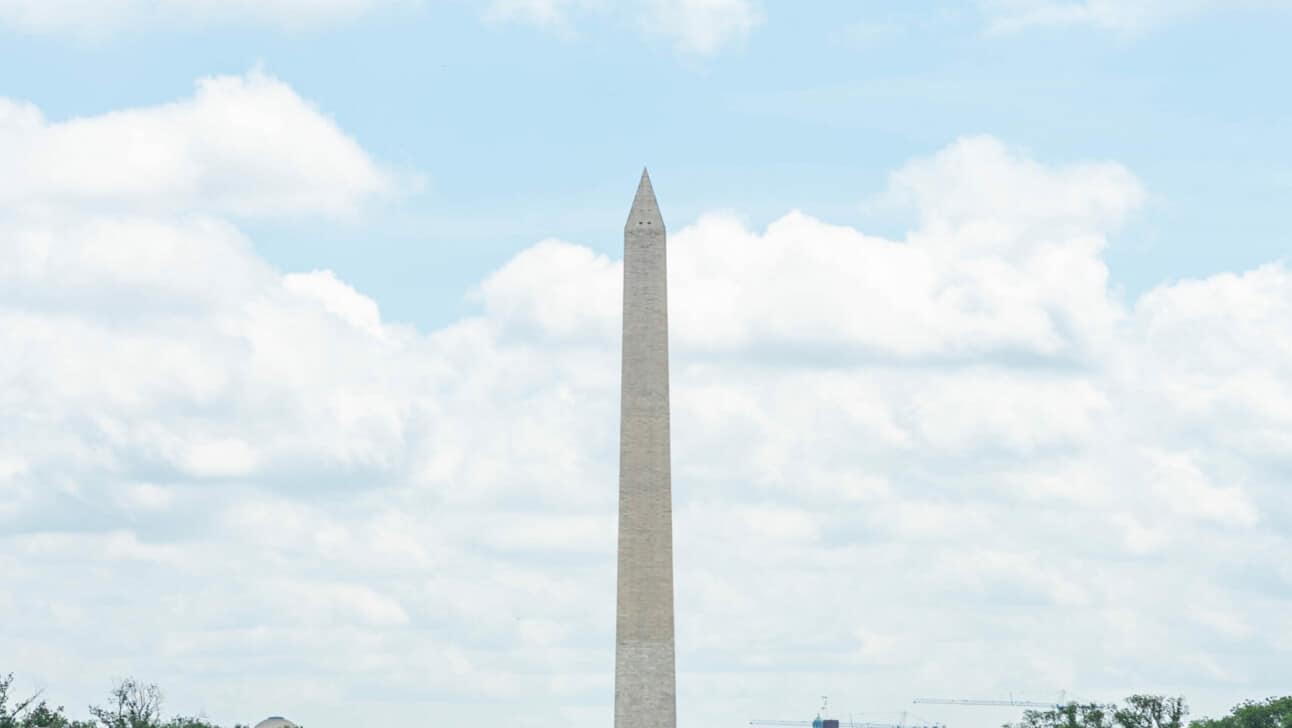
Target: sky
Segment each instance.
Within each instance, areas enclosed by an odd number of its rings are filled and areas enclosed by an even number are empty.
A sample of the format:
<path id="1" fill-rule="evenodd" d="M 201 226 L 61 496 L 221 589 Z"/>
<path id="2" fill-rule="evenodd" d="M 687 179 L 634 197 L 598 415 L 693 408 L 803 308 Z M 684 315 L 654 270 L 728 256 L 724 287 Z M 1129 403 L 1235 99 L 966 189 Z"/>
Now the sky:
<path id="1" fill-rule="evenodd" d="M 913 697 L 1117 700 L 1138 691 L 1186 695 L 1196 716 L 1222 714 L 1240 700 L 1287 693 L 1292 664 L 1292 404 L 1291 129 L 1292 4 L 1284 0 L 996 0 L 860 2 L 741 0 L 0 0 L 0 543 L 0 670 L 80 716 L 124 675 L 161 684 L 169 709 L 232 724 L 280 713 L 313 728 L 481 723 L 528 728 L 603 726 L 611 722 L 622 227 L 643 165 L 649 168 L 669 232 L 679 726 L 739 726 L 755 719 L 810 720 L 825 694 L 841 716 L 994 728 L 1018 711 L 911 705 Z"/>

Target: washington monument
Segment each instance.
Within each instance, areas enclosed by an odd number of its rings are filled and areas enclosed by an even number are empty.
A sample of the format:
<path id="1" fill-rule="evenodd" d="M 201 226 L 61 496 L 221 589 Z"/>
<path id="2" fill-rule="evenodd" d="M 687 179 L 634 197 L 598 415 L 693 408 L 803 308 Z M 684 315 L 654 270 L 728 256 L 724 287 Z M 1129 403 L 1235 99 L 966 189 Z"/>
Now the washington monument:
<path id="1" fill-rule="evenodd" d="M 615 728 L 676 728 L 669 400 L 666 250 L 666 231 L 648 175 L 644 170 L 625 228 L 621 404 L 615 696 Z"/>

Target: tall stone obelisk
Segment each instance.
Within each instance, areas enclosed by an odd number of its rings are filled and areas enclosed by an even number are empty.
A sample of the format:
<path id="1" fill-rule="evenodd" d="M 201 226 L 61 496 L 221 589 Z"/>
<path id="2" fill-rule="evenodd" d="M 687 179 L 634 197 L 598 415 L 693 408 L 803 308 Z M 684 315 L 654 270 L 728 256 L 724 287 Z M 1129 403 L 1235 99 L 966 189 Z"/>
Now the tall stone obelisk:
<path id="1" fill-rule="evenodd" d="M 622 365 L 615 697 L 615 728 L 676 728 L 669 397 L 666 250 L 665 229 L 648 174 L 644 170 L 625 228 Z"/>

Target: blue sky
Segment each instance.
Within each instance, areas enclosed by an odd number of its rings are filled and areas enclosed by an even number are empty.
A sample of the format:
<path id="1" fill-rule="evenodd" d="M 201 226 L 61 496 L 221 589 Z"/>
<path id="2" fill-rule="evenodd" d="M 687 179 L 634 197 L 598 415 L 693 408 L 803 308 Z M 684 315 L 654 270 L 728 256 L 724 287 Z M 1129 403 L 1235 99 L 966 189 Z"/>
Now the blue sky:
<path id="1" fill-rule="evenodd" d="M 427 186 L 358 227 L 307 226 L 253 231 L 265 257 L 286 268 L 328 266 L 378 298 L 389 316 L 427 326 L 441 325 L 467 310 L 465 290 L 532 238 L 554 236 L 613 252 L 622 197 L 642 164 L 652 166 L 674 225 L 712 209 L 730 209 L 759 226 L 794 208 L 838 222 L 896 232 L 902 224 L 864 207 L 899 162 L 968 134 L 989 133 L 1053 162 L 1112 158 L 1130 166 L 1152 192 L 1152 200 L 1107 254 L 1113 276 L 1133 294 L 1170 279 L 1251 265 L 1283 255 L 1289 222 L 1277 203 L 1289 193 L 1292 148 L 1284 142 L 1292 104 L 1279 90 L 1289 58 L 1284 43 L 1292 17 L 1278 8 L 1206 9 L 1114 29 L 1076 22 L 994 33 L 992 9 L 967 3 L 765 3 L 755 30 L 706 55 L 679 49 L 667 35 L 643 35 L 633 17 L 605 9 L 572 13 L 564 28 L 544 28 L 521 22 L 488 21 L 472 2 L 385 6 L 338 22 L 259 23 L 236 19 L 170 24 L 131 17 L 128 27 L 85 37 L 3 30 L 0 83 L 8 96 L 36 102 L 52 120 L 95 114 L 121 107 L 158 104 L 185 94 L 196 77 L 261 68 L 292 85 L 382 161 L 426 175 Z"/>
<path id="2" fill-rule="evenodd" d="M 622 225 L 642 166 L 648 164 L 668 227 L 680 724 L 715 725 L 810 717 L 824 693 L 842 714 L 895 719 L 915 696 L 1116 700 L 1135 692 L 1184 693 L 1198 715 L 1219 715 L 1240 700 L 1284 692 L 1292 651 L 1292 459 L 1292 270 L 1288 265 L 1292 108 L 1285 87 L 1292 5 L 1280 0 L 1001 0 L 869 3 L 716 0 L 0 0 L 0 352 L 0 624 L 0 668 L 79 715 L 122 674 L 162 683 L 170 709 L 233 724 L 282 713 L 314 728 L 485 723 L 531 728 L 607 725 L 611 715 Z M 1015 713 L 920 706 L 913 717 L 965 728 L 999 726 Z"/>

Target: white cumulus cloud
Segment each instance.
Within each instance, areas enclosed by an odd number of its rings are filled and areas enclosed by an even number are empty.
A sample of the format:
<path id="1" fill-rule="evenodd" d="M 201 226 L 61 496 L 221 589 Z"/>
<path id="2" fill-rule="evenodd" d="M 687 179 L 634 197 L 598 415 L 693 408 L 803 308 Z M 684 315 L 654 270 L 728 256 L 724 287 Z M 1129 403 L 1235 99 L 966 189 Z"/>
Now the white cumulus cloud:
<path id="1" fill-rule="evenodd" d="M 30 33 L 61 34 L 84 38 L 98 38 L 126 31 L 162 27 L 190 27 L 213 24 L 254 24 L 293 29 L 338 22 L 387 9 L 418 8 L 439 0 L 0 0 L 0 23 Z M 581 17 L 601 17 L 633 25 L 670 40 L 679 51 L 707 56 L 743 41 L 764 19 L 757 0 L 471 0 L 486 21 L 526 23 L 566 31 L 575 30 Z"/>
<path id="2" fill-rule="evenodd" d="M 133 674 L 165 683 L 171 706 L 229 723 L 276 711 L 321 728 L 423 719 L 551 726 L 604 724 L 611 712 L 621 262 L 569 241 L 537 240 L 473 289 L 474 314 L 429 333 L 383 319 L 378 301 L 329 270 L 279 271 L 261 259 L 238 226 L 243 218 L 355 211 L 401 185 L 333 124 L 280 82 L 255 74 L 203 82 L 192 100 L 53 124 L 31 105 L 8 101 L 1 126 L 20 154 L 0 155 L 4 180 L 39 171 L 26 150 L 58 160 L 50 135 L 86 136 L 111 149 L 136 148 L 139 129 L 170 144 L 134 185 L 116 184 L 117 151 L 63 163 L 80 171 L 0 191 L 0 572 L 5 574 L 0 652 L 72 706 L 99 699 L 105 675 Z M 921 685 L 931 693 L 1045 693 L 1058 684 L 1111 700 L 1167 677 L 1202 713 L 1277 690 L 1292 644 L 1259 636 L 1286 633 L 1292 601 L 1286 480 L 1292 466 L 1292 274 L 1283 263 L 1165 284 L 1131 302 L 1112 293 L 1102 251 L 1146 194 L 1130 170 L 1112 162 L 1049 165 L 990 137 L 966 138 L 895 170 L 885 201 L 914 206 L 917 225 L 893 240 L 791 211 L 761 230 L 723 213 L 673 223 L 669 249 L 679 662 L 688 723 L 718 723 L 736 715 L 781 715 L 822 691 L 881 706 Z M 224 179 L 260 188 L 254 199 Z"/>
<path id="3" fill-rule="evenodd" d="M 761 11 L 751 0 L 648 0 L 644 20 L 647 28 L 671 37 L 680 49 L 699 54 L 711 54 L 728 45 L 743 41 L 763 19 Z"/>
<path id="4" fill-rule="evenodd" d="M 1167 21 L 1209 11 L 1231 10 L 1238 8 L 1292 8 L 1286 0 L 980 0 L 980 4 L 989 15 L 994 29 L 1009 32 L 1036 26 L 1085 25 L 1105 30 L 1125 33 L 1141 31 Z"/>
<path id="5" fill-rule="evenodd" d="M 194 96 L 174 103 L 51 122 L 31 105 L 0 98 L 0 156 L 8 160 L 10 172 L 0 183 L 0 203 L 34 212 L 60 205 L 146 212 L 196 212 L 251 217 L 310 215 L 352 217 L 366 202 L 398 192 L 408 182 L 377 164 L 328 117 L 280 81 L 259 71 L 242 76 L 219 76 L 200 80 Z"/>
<path id="6" fill-rule="evenodd" d="M 251 22 L 293 27 L 354 17 L 378 8 L 409 4 L 411 0 L 0 0 L 0 21 L 24 30 L 39 32 L 68 32 L 83 36 L 98 36 L 128 28 L 162 23 Z"/>
<path id="7" fill-rule="evenodd" d="M 682 52 L 700 55 L 710 55 L 743 41 L 762 22 L 764 17 L 759 5 L 752 0 L 628 0 L 624 2 L 607 2 L 603 0 L 492 0 L 486 9 L 485 18 L 496 21 L 527 22 L 544 27 L 573 28 L 577 17 L 586 15 L 618 17 L 639 25 L 648 32 L 667 38 Z"/>

